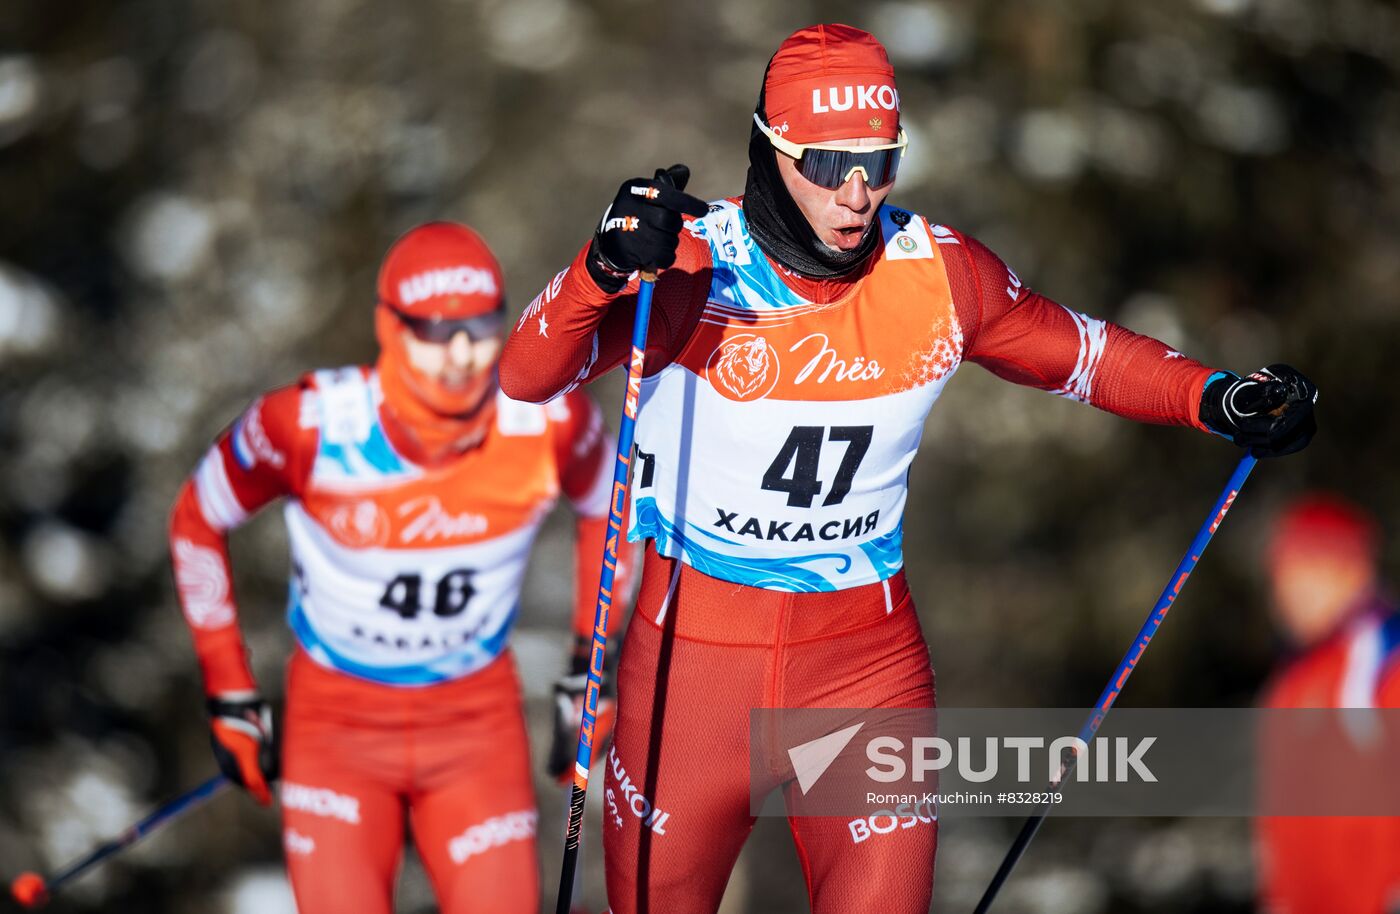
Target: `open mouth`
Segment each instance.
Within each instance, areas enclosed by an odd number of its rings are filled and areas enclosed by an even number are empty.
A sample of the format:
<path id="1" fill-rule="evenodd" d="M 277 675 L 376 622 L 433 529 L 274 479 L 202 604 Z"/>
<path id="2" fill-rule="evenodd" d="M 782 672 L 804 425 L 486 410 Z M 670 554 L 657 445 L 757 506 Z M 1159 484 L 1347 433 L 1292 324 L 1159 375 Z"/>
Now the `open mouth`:
<path id="1" fill-rule="evenodd" d="M 842 250 L 851 250 L 858 246 L 866 228 L 862 223 L 853 225 L 837 227 L 834 231 L 835 235 L 835 246 Z"/>

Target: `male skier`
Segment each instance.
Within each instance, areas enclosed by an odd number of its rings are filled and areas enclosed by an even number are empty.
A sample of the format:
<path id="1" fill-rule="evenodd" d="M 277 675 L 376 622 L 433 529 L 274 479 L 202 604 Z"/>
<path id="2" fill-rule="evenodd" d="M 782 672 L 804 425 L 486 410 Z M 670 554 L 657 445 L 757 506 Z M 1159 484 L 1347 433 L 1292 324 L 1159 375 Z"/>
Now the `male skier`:
<path id="1" fill-rule="evenodd" d="M 543 403 L 606 373 L 626 359 L 637 293 L 635 270 L 664 268 L 655 290 L 632 472 L 630 538 L 648 540 L 638 605 L 618 668 L 618 725 L 606 768 L 604 845 L 609 898 L 614 914 L 712 914 L 751 826 L 750 790 L 797 789 L 779 746 L 761 783 L 750 785 L 749 709 L 757 707 L 933 707 L 935 682 L 902 567 L 902 523 L 908 472 L 929 410 L 958 364 L 972 360 L 1007 380 L 1048 390 L 1139 421 L 1193 426 L 1271 455 L 1301 449 L 1312 434 L 1313 385 L 1291 368 L 1276 365 L 1245 378 L 1208 368 L 1153 340 L 1070 310 L 1034 292 L 975 238 L 886 204 L 905 146 L 893 69 L 875 37 L 845 25 L 818 25 L 791 34 L 769 63 L 751 127 L 746 193 L 714 202 L 702 218 L 682 219 L 704 204 L 685 194 L 683 168 L 625 182 L 578 257 L 526 309 L 507 343 L 501 368 L 502 389 L 515 398 Z M 937 825 L 933 823 L 875 835 L 839 818 L 791 817 L 790 823 L 815 914 L 924 914 L 929 908 Z"/>
<path id="2" fill-rule="evenodd" d="M 376 364 L 315 372 L 257 399 L 218 440 L 180 492 L 171 518 L 170 539 L 180 602 L 194 639 L 208 701 L 213 748 L 222 770 L 266 806 L 279 763 L 271 716 L 251 673 L 231 590 L 226 533 L 273 499 L 283 498 L 293 560 L 288 616 L 298 644 L 289 665 L 281 762 L 285 856 L 301 914 L 390 914 L 407 819 L 444 913 L 537 911 L 536 810 L 519 682 L 507 644 L 530 549 L 542 521 L 562 491 L 578 515 L 574 672 L 582 670 L 591 638 L 599 556 L 606 528 L 614 446 L 595 403 L 578 391 L 545 406 L 516 402 L 498 393 L 497 366 L 504 329 L 503 272 L 482 239 L 466 226 L 438 221 L 412 229 L 390 248 L 379 273 L 375 327 L 381 350 Z M 572 746 L 578 723 L 562 713 L 555 730 Z M 576 677 L 561 679 L 560 690 L 582 693 Z"/>
<path id="3" fill-rule="evenodd" d="M 1311 494 L 1290 505 L 1279 519 L 1270 538 L 1266 557 L 1272 615 L 1291 652 L 1277 668 L 1259 702 L 1267 709 L 1323 708 L 1400 709 L 1400 613 L 1385 595 L 1380 573 L 1381 538 L 1378 523 L 1360 507 L 1331 494 Z M 1256 831 L 1260 871 L 1260 910 L 1266 914 L 1400 914 L 1400 816 L 1261 816 Z M 1343 717 L 1334 736 L 1351 744 L 1343 749 L 1362 753 L 1368 746 L 1365 734 L 1353 730 L 1362 716 Z M 1287 769 L 1292 763 L 1287 751 L 1272 751 L 1261 745 L 1260 764 Z M 1293 738 L 1317 720 L 1277 727 Z M 1282 772 L 1274 776 L 1284 791 L 1296 790 L 1296 782 Z"/>

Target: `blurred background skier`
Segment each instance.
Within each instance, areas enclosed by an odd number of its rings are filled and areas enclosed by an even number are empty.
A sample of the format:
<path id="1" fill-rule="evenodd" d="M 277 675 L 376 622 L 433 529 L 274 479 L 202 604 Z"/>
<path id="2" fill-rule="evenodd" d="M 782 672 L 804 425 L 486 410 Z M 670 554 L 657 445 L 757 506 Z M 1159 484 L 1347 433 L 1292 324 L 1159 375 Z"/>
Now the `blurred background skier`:
<path id="1" fill-rule="evenodd" d="M 569 673 L 556 684 L 556 736 L 572 750 L 584 650 L 590 635 L 612 472 L 613 443 L 595 403 L 578 391 L 543 407 L 514 401 L 499 393 L 497 375 L 505 308 L 502 270 L 482 238 L 464 225 L 437 221 L 413 228 L 390 248 L 380 270 L 374 320 L 380 351 L 376 364 L 313 372 L 259 398 L 221 435 L 177 497 L 169 529 L 179 597 L 203 674 L 213 749 L 222 771 L 267 806 L 280 765 L 284 855 L 301 914 L 389 914 L 407 821 L 443 912 L 533 912 L 537 911 L 536 813 L 520 687 L 508 640 L 532 542 L 550 508 L 562 493 L 577 514 L 575 638 Z M 282 499 L 293 559 L 288 616 L 297 643 L 288 667 L 283 738 L 250 670 L 232 590 L 226 533 L 278 497 Z"/>
<path id="2" fill-rule="evenodd" d="M 1278 518 L 1267 548 L 1266 564 L 1273 620 L 1288 649 L 1260 698 L 1261 707 L 1272 709 L 1323 708 L 1400 708 L 1400 613 L 1383 589 L 1380 575 L 1381 533 L 1377 520 L 1360 506 L 1330 493 L 1318 493 L 1296 500 Z M 1261 910 L 1269 914 L 1395 914 L 1400 911 L 1400 818 L 1381 816 L 1310 816 L 1261 817 L 1257 822 Z M 1337 739 L 1355 739 L 1344 724 L 1334 733 Z M 1273 753 L 1264 753 L 1262 762 L 1286 764 Z M 1392 778 L 1400 760 L 1389 761 Z M 1297 788 L 1297 784 L 1280 784 L 1281 789 Z"/>

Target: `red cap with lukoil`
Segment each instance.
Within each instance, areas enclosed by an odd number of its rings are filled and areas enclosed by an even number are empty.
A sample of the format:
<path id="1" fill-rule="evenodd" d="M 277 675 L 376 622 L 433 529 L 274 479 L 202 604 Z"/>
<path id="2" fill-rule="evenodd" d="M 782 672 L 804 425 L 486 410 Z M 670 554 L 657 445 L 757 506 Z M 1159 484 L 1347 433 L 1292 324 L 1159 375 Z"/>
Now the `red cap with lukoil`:
<path id="1" fill-rule="evenodd" d="M 764 100 L 768 125 L 786 139 L 798 144 L 829 143 L 864 137 L 880 137 L 894 143 L 899 132 L 899 100 L 893 69 L 884 48 L 872 34 L 843 24 L 820 24 L 795 31 L 780 46 L 768 66 L 764 86 Z"/>
<path id="2" fill-rule="evenodd" d="M 458 223 L 439 221 L 420 225 L 401 236 L 387 252 L 378 274 L 377 291 L 379 301 L 394 310 L 417 318 L 434 319 L 463 319 L 491 313 L 503 306 L 503 275 L 499 264 L 483 239 L 472 229 Z"/>

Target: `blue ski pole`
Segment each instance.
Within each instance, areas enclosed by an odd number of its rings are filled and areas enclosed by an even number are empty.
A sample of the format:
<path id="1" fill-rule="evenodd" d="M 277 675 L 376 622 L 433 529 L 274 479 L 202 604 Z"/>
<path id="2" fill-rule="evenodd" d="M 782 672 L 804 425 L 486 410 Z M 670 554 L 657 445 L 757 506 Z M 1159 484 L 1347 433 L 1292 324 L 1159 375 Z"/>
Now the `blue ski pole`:
<path id="1" fill-rule="evenodd" d="M 1085 746 L 1090 743 L 1167 614 L 1238 495 L 1258 460 L 1247 452 L 1241 459 L 1202 527 L 1198 531 L 1147 619 L 1096 702 L 1093 710 L 1078 735 Z M 1046 817 L 1050 805 L 1048 801 L 1026 821 L 975 909 L 975 914 L 986 914 L 1000 889 L 1023 854 Z M 1078 757 L 1077 750 L 1062 762 L 1057 776 L 1051 785 L 1052 791 L 1064 783 L 1076 764 Z"/>
<path id="2" fill-rule="evenodd" d="M 20 875 L 11 883 L 11 894 L 22 907 L 31 908 L 43 907 L 54 892 L 92 867 L 137 842 L 152 831 L 178 818 L 209 800 L 230 784 L 227 778 L 221 774 L 212 777 L 194 788 L 166 802 L 114 838 L 46 878 L 37 873 L 27 872 Z"/>
<path id="3" fill-rule="evenodd" d="M 647 334 L 656 272 L 642 272 L 634 321 L 625 400 L 619 430 L 607 536 L 604 548 L 590 654 L 571 794 L 557 909 L 558 914 L 570 914 L 586 795 L 593 751 L 598 701 L 601 693 L 609 614 L 612 608 L 619 545 L 624 533 L 623 507 L 625 502 L 640 394 Z"/>

